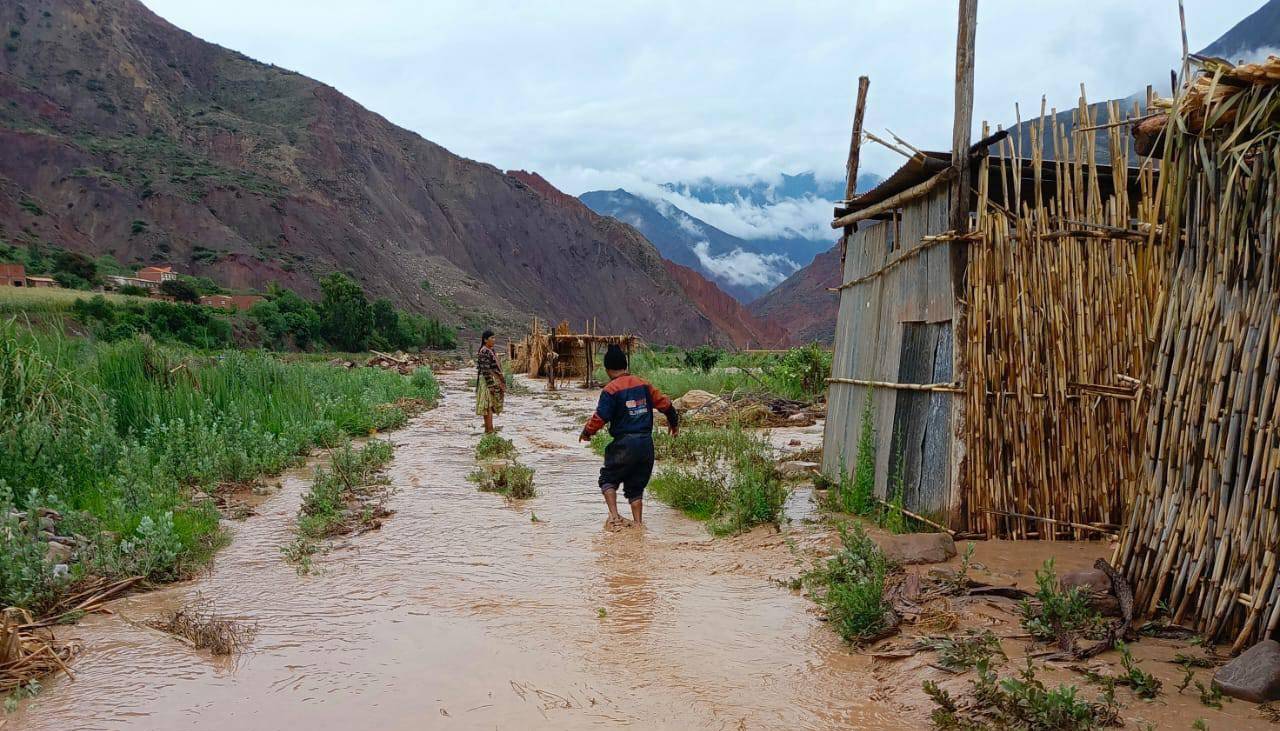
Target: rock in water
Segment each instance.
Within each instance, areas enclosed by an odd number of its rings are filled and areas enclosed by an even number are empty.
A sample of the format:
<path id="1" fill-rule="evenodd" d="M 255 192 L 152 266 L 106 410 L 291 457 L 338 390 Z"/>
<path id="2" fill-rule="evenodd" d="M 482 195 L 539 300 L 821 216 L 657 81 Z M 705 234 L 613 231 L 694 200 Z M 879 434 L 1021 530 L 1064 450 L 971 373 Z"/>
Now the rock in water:
<path id="1" fill-rule="evenodd" d="M 1217 671 L 1213 680 L 1213 686 L 1228 696 L 1249 702 L 1260 703 L 1280 700 L 1280 642 L 1268 639 L 1255 645 Z"/>
<path id="2" fill-rule="evenodd" d="M 914 533 L 916 534 L 890 535 L 874 539 L 888 559 L 903 565 L 938 563 L 945 562 L 957 555 L 954 541 L 951 536 L 945 533 Z"/>
<path id="3" fill-rule="evenodd" d="M 788 461 L 779 465 L 779 472 L 785 477 L 796 477 L 811 474 L 817 474 L 819 466 L 817 463 L 802 461 Z"/>

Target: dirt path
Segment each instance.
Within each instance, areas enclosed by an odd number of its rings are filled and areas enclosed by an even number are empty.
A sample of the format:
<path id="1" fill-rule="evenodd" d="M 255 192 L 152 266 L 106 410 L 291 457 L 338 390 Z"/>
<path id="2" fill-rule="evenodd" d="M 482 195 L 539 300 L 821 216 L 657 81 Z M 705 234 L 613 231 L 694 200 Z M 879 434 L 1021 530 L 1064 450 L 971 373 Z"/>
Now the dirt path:
<path id="1" fill-rule="evenodd" d="M 700 525 L 651 500 L 648 532 L 606 533 L 595 483 L 598 459 L 574 439 L 594 395 L 577 389 L 513 398 L 500 422 L 528 465 L 535 467 L 539 497 L 517 505 L 478 491 L 464 478 L 474 466 L 472 450 L 478 436 L 463 372 L 445 376 L 446 401 L 390 437 L 399 445 L 390 473 L 397 492 L 389 505 L 397 511 L 381 531 L 356 538 L 317 561 L 319 576 L 300 577 L 280 558 L 305 484 L 305 473 L 287 475 L 281 493 L 261 506 L 259 516 L 233 525 L 234 542 L 218 556 L 212 573 L 198 581 L 116 603 L 122 617 L 144 620 L 199 593 L 216 599 L 220 610 L 256 620 L 261 628 L 252 652 L 234 664 L 214 660 L 167 637 L 110 616 L 90 617 L 74 630 L 87 646 L 74 683 L 56 679 L 5 728 L 55 729 L 290 728 L 324 729 L 521 728 L 902 728 L 895 710 L 870 699 L 877 684 L 867 660 L 853 655 L 813 616 L 810 602 L 770 581 L 795 575 L 799 567 L 784 537 L 766 528 L 735 539 L 712 540 Z M 821 431 L 787 434 L 812 444 Z M 796 497 L 791 515 L 803 514 L 807 498 Z"/>

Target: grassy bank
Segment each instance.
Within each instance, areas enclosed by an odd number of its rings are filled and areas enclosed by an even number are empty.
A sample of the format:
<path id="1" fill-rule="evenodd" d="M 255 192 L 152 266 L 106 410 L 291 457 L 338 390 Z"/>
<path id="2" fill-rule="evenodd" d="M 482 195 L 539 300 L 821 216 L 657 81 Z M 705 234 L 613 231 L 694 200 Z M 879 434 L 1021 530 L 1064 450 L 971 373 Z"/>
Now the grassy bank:
<path id="1" fill-rule="evenodd" d="M 692 390 L 700 390 L 722 395 L 735 391 L 767 394 L 792 400 L 810 402 L 820 400 L 826 391 L 826 378 L 830 375 L 831 353 L 816 345 L 809 345 L 778 353 L 731 353 L 704 347 L 683 351 L 673 348 L 655 349 L 645 348 L 634 353 L 631 362 L 631 371 L 646 379 L 670 397 L 677 398 Z M 602 370 L 596 378 L 607 380 Z"/>
<path id="2" fill-rule="evenodd" d="M 347 435 L 362 435 L 404 424 L 411 409 L 439 396 L 433 377 L 408 378 L 378 369 L 340 369 L 318 364 L 285 363 L 267 354 L 230 351 L 206 353 L 135 338 L 106 343 L 30 331 L 11 320 L 0 324 L 0 546 L 0 606 L 22 606 L 38 614 L 52 608 L 62 596 L 89 577 L 144 576 L 155 582 L 179 579 L 206 562 L 221 541 L 217 513 L 208 495 L 223 485 L 247 482 L 298 463 L 314 446 L 339 444 Z M 67 538 L 71 555 L 59 555 L 49 546 L 50 534 Z M 67 567 L 55 574 L 54 561 Z"/>

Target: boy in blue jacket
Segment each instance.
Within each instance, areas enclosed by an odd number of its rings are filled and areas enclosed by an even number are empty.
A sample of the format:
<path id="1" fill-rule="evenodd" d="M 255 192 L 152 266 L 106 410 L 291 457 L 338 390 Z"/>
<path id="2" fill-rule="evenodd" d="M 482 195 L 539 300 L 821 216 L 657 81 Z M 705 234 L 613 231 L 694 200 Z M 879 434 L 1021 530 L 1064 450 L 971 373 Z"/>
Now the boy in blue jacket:
<path id="1" fill-rule="evenodd" d="M 617 510 L 617 492 L 620 487 L 629 503 L 634 524 L 642 526 L 643 494 L 651 476 L 655 458 L 652 434 L 654 408 L 664 413 L 671 436 L 678 434 L 678 414 L 670 399 L 644 380 L 629 373 L 626 354 L 616 345 L 610 345 L 602 362 L 610 379 L 601 392 L 597 408 L 586 424 L 580 436 L 580 441 L 587 441 L 607 423 L 613 440 L 606 450 L 599 480 L 599 485 L 609 511 L 608 527 L 615 528 L 627 525 Z"/>

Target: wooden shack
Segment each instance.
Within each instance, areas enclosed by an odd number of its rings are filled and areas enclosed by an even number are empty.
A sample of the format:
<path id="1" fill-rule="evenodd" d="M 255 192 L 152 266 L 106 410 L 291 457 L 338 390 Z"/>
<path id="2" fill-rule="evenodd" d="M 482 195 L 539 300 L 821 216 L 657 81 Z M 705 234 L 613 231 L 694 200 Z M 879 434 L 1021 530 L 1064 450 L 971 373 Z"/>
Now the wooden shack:
<path id="1" fill-rule="evenodd" d="M 970 146 L 961 89 L 972 81 L 963 46 L 958 54 L 958 109 L 953 152 L 927 152 L 898 141 L 907 163 L 873 189 L 840 203 L 832 227 L 845 229 L 842 285 L 832 290 L 840 296 L 822 470 L 833 480 L 856 464 L 864 423 L 873 430 L 876 494 L 885 501 L 900 493 L 905 508 L 956 530 L 993 537 L 1076 538 L 1118 533 L 1126 501 L 1136 491 L 1146 418 L 1141 384 L 1150 362 L 1150 335 L 1164 291 L 1167 269 L 1158 243 L 1134 220 L 1150 216 L 1154 169 L 1100 165 L 1093 112 L 1081 97 L 1071 135 L 1051 110 L 1032 123 L 1030 144 L 998 132 Z M 1108 127 L 1108 160 L 1129 160 L 1127 129 Z M 849 165 L 850 181 L 855 180 L 863 110 L 858 108 Z M 1107 119 L 1122 118 L 1113 104 Z"/>

